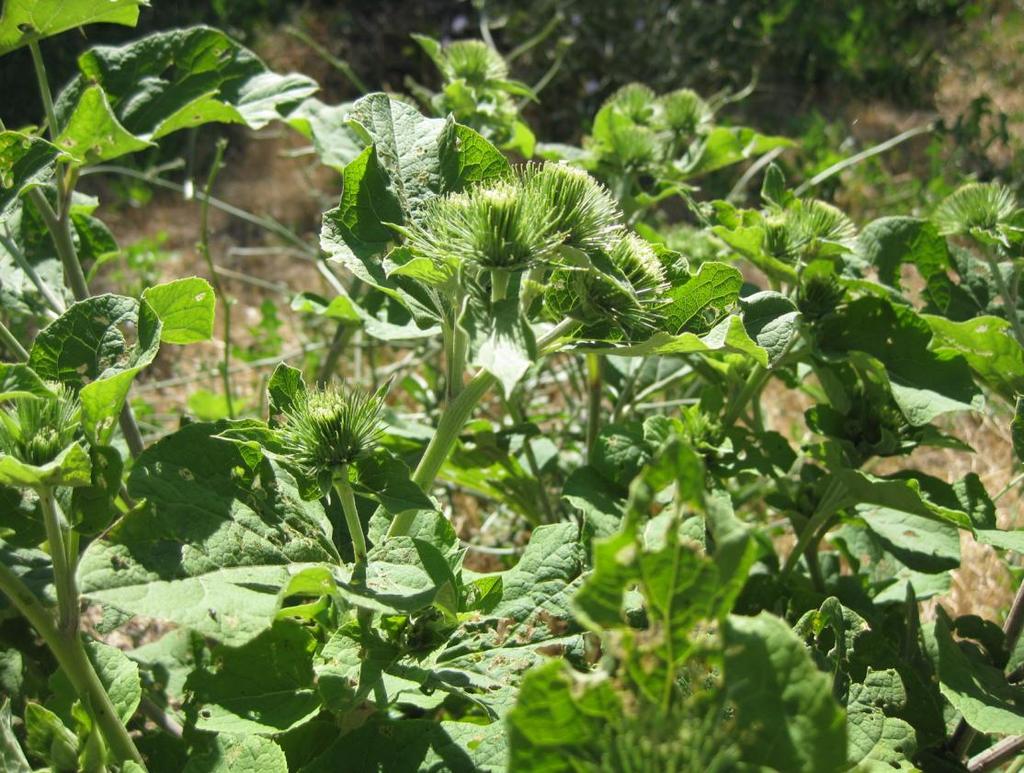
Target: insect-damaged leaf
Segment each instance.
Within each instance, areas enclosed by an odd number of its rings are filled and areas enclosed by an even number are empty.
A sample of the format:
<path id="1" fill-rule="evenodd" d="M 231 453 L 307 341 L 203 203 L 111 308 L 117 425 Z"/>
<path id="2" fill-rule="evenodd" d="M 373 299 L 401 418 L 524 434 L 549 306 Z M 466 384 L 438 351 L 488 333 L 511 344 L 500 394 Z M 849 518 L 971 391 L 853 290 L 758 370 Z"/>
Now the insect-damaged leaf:
<path id="1" fill-rule="evenodd" d="M 58 147 L 41 138 L 12 131 L 1 131 L 0 136 L 0 219 L 5 220 L 22 192 L 46 183 L 52 178 L 54 162 L 65 155 Z"/>

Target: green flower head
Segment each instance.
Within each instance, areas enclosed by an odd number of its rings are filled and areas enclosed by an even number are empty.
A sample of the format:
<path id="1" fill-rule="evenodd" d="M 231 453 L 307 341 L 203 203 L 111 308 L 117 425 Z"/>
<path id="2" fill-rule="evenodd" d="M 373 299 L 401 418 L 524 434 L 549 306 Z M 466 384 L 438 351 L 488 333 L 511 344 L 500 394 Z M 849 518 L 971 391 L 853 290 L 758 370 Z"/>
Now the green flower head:
<path id="1" fill-rule="evenodd" d="M 680 138 L 688 139 L 694 137 L 706 129 L 710 124 L 713 117 L 713 113 L 707 103 L 695 92 L 689 89 L 680 89 L 659 97 L 658 102 L 661 108 L 661 123 Z"/>
<path id="2" fill-rule="evenodd" d="M 295 400 L 284 412 L 284 423 L 279 432 L 286 454 L 295 466 L 311 477 L 317 478 L 324 473 L 334 474 L 344 466 L 354 463 L 372 450 L 382 432 L 380 416 L 384 406 L 385 387 L 371 394 L 330 385 L 322 389 L 310 389 L 296 396 Z"/>
<path id="3" fill-rule="evenodd" d="M 474 86 L 481 86 L 491 81 L 504 80 L 509 76 L 507 66 L 501 55 L 480 40 L 465 40 L 452 43 L 445 48 L 441 68 L 446 80 L 462 79 Z"/>
<path id="4" fill-rule="evenodd" d="M 570 316 L 589 324 L 611 323 L 627 331 L 651 329 L 654 325 L 656 310 L 664 304 L 663 294 L 667 284 L 663 267 L 653 249 L 646 241 L 634 234 L 626 234 L 616 244 L 613 249 L 596 262 L 594 270 L 584 271 L 565 269 L 554 272 L 546 298 L 548 310 L 556 317 Z"/>
<path id="5" fill-rule="evenodd" d="M 55 397 L 24 397 L 17 399 L 13 405 L 0 412 L 0 451 L 17 459 L 22 463 L 34 466 L 42 466 L 51 462 L 72 443 L 80 427 L 81 409 L 77 394 L 64 384 L 49 384 L 49 388 L 55 393 Z"/>
<path id="6" fill-rule="evenodd" d="M 612 194 L 599 182 L 584 170 L 565 164 L 527 164 L 520 172 L 524 185 L 536 192 L 542 204 L 550 213 L 553 229 L 561 234 L 566 245 L 588 252 L 599 249 L 609 250 L 622 236 L 621 211 Z"/>
<path id="7" fill-rule="evenodd" d="M 942 233 L 946 235 L 968 233 L 973 229 L 989 230 L 994 229 L 1010 220 L 1016 211 L 1017 203 L 1012 191 L 1005 186 L 995 183 L 971 183 L 961 187 L 943 201 L 936 210 L 933 218 Z"/>
<path id="8" fill-rule="evenodd" d="M 431 259 L 439 263 L 446 263 L 453 259 L 489 270 L 520 271 L 548 258 L 561 242 L 561 235 L 554 230 L 551 217 L 537 192 L 516 180 L 503 180 L 487 185 L 476 186 L 464 192 L 434 199 L 428 204 L 420 221 L 408 230 L 406 245 L 414 255 Z"/>

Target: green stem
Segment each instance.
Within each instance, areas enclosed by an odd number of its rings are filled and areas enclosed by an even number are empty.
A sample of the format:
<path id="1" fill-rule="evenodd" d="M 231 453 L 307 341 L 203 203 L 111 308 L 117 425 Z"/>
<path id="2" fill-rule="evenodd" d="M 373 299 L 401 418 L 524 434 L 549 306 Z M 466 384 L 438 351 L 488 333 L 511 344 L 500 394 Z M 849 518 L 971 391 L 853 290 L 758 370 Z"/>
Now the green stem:
<path id="1" fill-rule="evenodd" d="M 209 234 L 208 219 L 210 194 L 218 174 L 222 166 L 222 161 L 227 142 L 223 137 L 216 144 L 214 157 L 206 181 L 200 208 L 200 239 L 197 247 L 207 266 L 216 297 L 220 299 L 223 307 L 222 317 L 223 323 L 223 344 L 224 350 L 220 369 L 229 420 L 235 418 L 235 413 L 230 375 L 231 335 L 231 310 L 232 300 L 226 295 L 214 265 L 209 246 Z"/>
<path id="2" fill-rule="evenodd" d="M 763 386 L 769 376 L 769 370 L 758 363 L 753 368 L 739 393 L 730 404 L 722 422 L 723 429 L 730 428 L 737 420 L 746 406 L 753 397 Z"/>
<path id="3" fill-rule="evenodd" d="M 39 89 L 48 125 L 50 137 L 55 140 L 59 133 L 59 128 L 56 118 L 53 101 L 44 64 L 37 40 L 33 39 L 28 44 Z"/>
<path id="4" fill-rule="evenodd" d="M 493 269 L 490 272 L 492 282 L 491 289 L 491 299 L 492 303 L 497 303 L 505 299 L 511 275 L 509 271 Z"/>
<path id="5" fill-rule="evenodd" d="M 108 695 L 85 652 L 77 631 L 63 632 L 57 628 L 49 612 L 32 592 L 8 566 L 0 562 L 0 589 L 41 637 L 52 653 L 79 696 L 86 704 L 115 756 L 122 761 L 133 760 L 145 769 L 143 760 L 126 728 L 120 719 Z"/>
<path id="6" fill-rule="evenodd" d="M 497 378 L 487 371 L 481 370 L 470 381 L 443 412 L 437 428 L 412 476 L 412 480 L 424 491 L 428 491 L 457 441 L 460 433 L 476 407 L 493 384 L 497 382 Z M 388 538 L 407 535 L 415 518 L 415 509 L 396 514 L 387 533 Z M 559 323 L 538 341 L 537 349 L 539 354 L 544 353 L 544 349 L 579 323 L 568 318 Z"/>
<path id="7" fill-rule="evenodd" d="M 593 456 L 600 428 L 600 416 L 603 386 L 601 368 L 601 358 L 599 354 L 587 353 L 586 358 L 588 397 L 588 403 L 586 433 L 586 441 L 587 457 L 589 461 Z"/>
<path id="8" fill-rule="evenodd" d="M 0 321 L 0 339 L 7 348 L 11 350 L 18 359 L 26 362 L 29 358 L 29 353 L 5 325 Z"/>
<path id="9" fill-rule="evenodd" d="M 69 558 L 68 534 L 58 509 L 52 489 L 44 488 L 38 492 L 53 568 L 54 581 L 58 604 L 58 630 L 67 635 L 77 634 L 79 627 L 79 596 L 73 567 Z"/>
<path id="10" fill-rule="evenodd" d="M 336 474 L 334 480 L 334 489 L 341 505 L 352 542 L 355 561 L 356 566 L 365 566 L 367 562 L 367 546 L 361 523 L 358 514 L 352 488 L 348 481 L 348 466 L 343 464 Z"/>

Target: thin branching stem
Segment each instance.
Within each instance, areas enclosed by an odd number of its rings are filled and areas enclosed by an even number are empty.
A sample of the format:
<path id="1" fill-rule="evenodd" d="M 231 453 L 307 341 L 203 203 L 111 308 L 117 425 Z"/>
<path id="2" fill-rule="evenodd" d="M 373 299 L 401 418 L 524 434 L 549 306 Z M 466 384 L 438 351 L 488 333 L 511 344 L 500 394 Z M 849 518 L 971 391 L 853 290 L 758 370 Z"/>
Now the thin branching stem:
<path id="1" fill-rule="evenodd" d="M 220 301 L 222 309 L 223 353 L 220 370 L 228 417 L 234 420 L 235 412 L 231 381 L 230 361 L 232 344 L 231 335 L 231 308 L 233 301 L 224 290 L 211 255 L 209 243 L 209 218 L 210 194 L 222 165 L 223 156 L 227 145 L 227 140 L 221 137 L 216 144 L 214 157 L 204 187 L 204 194 L 201 199 L 198 251 L 206 263 L 215 295 Z"/>

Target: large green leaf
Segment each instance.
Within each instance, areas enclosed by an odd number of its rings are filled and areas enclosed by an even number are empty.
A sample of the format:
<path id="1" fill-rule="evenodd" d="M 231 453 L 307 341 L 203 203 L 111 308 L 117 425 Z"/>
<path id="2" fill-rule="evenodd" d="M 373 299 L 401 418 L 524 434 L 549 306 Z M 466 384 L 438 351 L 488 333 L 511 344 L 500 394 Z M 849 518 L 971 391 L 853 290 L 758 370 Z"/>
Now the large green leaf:
<path id="1" fill-rule="evenodd" d="M 923 426 L 938 416 L 951 411 L 980 410 L 984 403 L 982 394 L 974 383 L 967 362 L 957 353 L 931 350 L 932 334 L 928 323 L 909 307 L 893 305 L 878 297 L 863 297 L 852 302 L 840 311 L 823 319 L 818 327 L 818 342 L 824 352 L 835 359 L 846 359 L 852 350 L 865 352 L 883 363 L 889 376 L 893 396 L 911 426 Z"/>
<path id="2" fill-rule="evenodd" d="M 687 159 L 679 168 L 685 178 L 710 172 L 765 153 L 776 148 L 793 146 L 794 142 L 786 137 L 763 135 L 747 127 L 728 127 L 716 126 L 702 141 L 692 159 Z"/>
<path id="3" fill-rule="evenodd" d="M 701 264 L 696 274 L 688 279 L 685 283 L 668 291 L 669 304 L 660 314 L 664 315 L 668 323 L 666 331 L 675 334 L 687 329 L 704 330 L 710 321 L 702 318 L 705 314 L 718 315 L 738 300 L 743 281 L 739 270 L 727 264 L 710 261 Z"/>
<path id="4" fill-rule="evenodd" d="M 284 732 L 316 715 L 320 709 L 320 699 L 314 686 L 313 655 L 317 641 L 307 629 L 290 622 L 280 621 L 238 649 L 221 646 L 214 649 L 212 654 L 216 669 L 201 668 L 190 675 L 185 688 L 191 692 L 198 715 L 195 726 L 202 731 L 245 734 L 270 734 Z"/>
<path id="5" fill-rule="evenodd" d="M 504 743 L 500 724 L 482 725 L 465 722 L 436 721 L 425 719 L 393 720 L 377 715 L 357 729 L 341 737 L 311 763 L 302 768 L 303 773 L 331 773 L 340 770 L 379 771 L 443 771 L 454 773 L 497 772 L 506 770 Z"/>
<path id="6" fill-rule="evenodd" d="M 723 629 L 725 688 L 735 705 L 740 726 L 751 732 L 742 736 L 745 761 L 779 770 L 823 773 L 847 769 L 846 725 L 843 711 L 832 696 L 830 678 L 816 668 L 803 643 L 784 620 L 762 611 L 757 617 L 729 617 Z"/>
<path id="7" fill-rule="evenodd" d="M 357 100 L 352 106 L 351 119 L 363 135 L 366 142 L 373 145 L 382 168 L 386 173 L 390 190 L 406 214 L 413 215 L 430 199 L 442 192 L 442 179 L 440 151 L 446 128 L 446 120 L 424 117 L 415 107 L 381 93 L 374 93 Z"/>
<path id="8" fill-rule="evenodd" d="M 6 0 L 0 20 L 0 56 L 31 42 L 75 28 L 95 23 L 111 23 L 134 27 L 137 21 L 140 7 L 148 4 L 148 0 Z"/>
<path id="9" fill-rule="evenodd" d="M 78 59 L 80 74 L 61 92 L 55 105 L 61 130 L 56 144 L 74 157 L 76 164 L 92 163 L 132 152 L 174 131 L 213 122 L 242 124 L 254 130 L 284 116 L 317 88 L 306 76 L 275 74 L 251 52 L 221 32 L 204 26 L 157 33 L 121 47 L 95 46 Z"/>
<path id="10" fill-rule="evenodd" d="M 1024 351 L 1013 336 L 1011 325 L 1006 319 L 985 315 L 958 322 L 939 315 L 924 314 L 920 317 L 927 322 L 933 333 L 932 349 L 943 354 L 963 356 L 974 373 L 990 388 L 1010 401 L 1017 394 L 1024 392 Z"/>
<path id="11" fill-rule="evenodd" d="M 117 295 L 100 295 L 78 302 L 38 334 L 30 353 L 29 365 L 44 379 L 62 382 L 80 390 L 83 426 L 90 437 L 101 445 L 108 442 L 133 379 L 140 370 L 152 362 L 158 351 L 163 324 L 148 303 Z"/>
<path id="12" fill-rule="evenodd" d="M 739 315 L 734 314 L 726 317 L 703 336 L 687 332 L 676 335 L 665 333 L 656 333 L 643 342 L 617 346 L 603 345 L 592 348 L 588 345 L 587 350 L 597 353 L 629 357 L 644 357 L 654 355 L 672 355 L 698 353 L 732 352 L 747 355 L 760 364 L 767 366 L 769 362 L 768 352 L 752 339 Z"/>
<path id="13" fill-rule="evenodd" d="M 147 506 L 129 513 L 103 538 L 89 545 L 78 570 L 83 594 L 128 612 L 171 621 L 233 645 L 241 645 L 269 627 L 278 604 L 277 594 L 290 577 L 311 563 L 341 563 L 330 538 L 330 526 L 319 504 L 303 502 L 293 479 L 269 460 L 257 461 L 254 470 L 235 444 L 213 437 L 227 425 L 197 424 L 187 426 L 150 447 L 137 460 L 127 485 L 134 498 L 147 500 Z"/>

